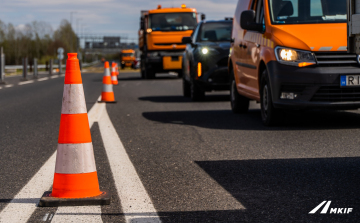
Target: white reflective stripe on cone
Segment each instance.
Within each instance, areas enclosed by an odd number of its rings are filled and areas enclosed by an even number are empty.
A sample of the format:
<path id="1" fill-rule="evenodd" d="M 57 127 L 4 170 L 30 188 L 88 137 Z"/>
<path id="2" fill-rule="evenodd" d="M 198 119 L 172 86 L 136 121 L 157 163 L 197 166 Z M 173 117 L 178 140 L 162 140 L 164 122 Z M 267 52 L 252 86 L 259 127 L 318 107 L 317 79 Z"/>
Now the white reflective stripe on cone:
<path id="1" fill-rule="evenodd" d="M 84 93 L 83 86 L 82 84 L 65 84 L 64 87 L 62 109 L 61 113 L 64 114 L 74 114 L 87 113 L 87 109 L 86 106 Z"/>
<path id="2" fill-rule="evenodd" d="M 112 76 L 111 78 L 113 81 L 117 80 L 117 77 L 116 76 Z"/>
<path id="3" fill-rule="evenodd" d="M 83 143 L 79 144 L 58 144 L 56 162 L 55 171 L 56 173 L 69 174 L 96 172 L 96 168 L 92 143 Z"/>
<path id="4" fill-rule="evenodd" d="M 105 71 L 104 76 L 110 76 L 110 72 L 109 68 L 105 68 Z"/>
<path id="5" fill-rule="evenodd" d="M 113 92 L 113 85 L 103 84 L 103 88 L 102 92 Z"/>

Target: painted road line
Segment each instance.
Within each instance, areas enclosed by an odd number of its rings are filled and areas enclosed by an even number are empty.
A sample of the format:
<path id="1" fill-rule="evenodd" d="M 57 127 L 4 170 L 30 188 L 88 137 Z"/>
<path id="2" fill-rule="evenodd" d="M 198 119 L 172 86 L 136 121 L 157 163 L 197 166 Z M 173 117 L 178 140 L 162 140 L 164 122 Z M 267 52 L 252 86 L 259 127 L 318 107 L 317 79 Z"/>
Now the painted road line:
<path id="1" fill-rule="evenodd" d="M 13 199 L 0 213 L 0 223 L 15 222 L 13 223 L 22 222 L 26 222 L 30 218 L 32 214 L 35 210 L 40 199 L 44 192 L 49 190 L 53 182 L 54 171 L 55 167 L 56 155 L 56 151 L 45 163 L 40 169 L 24 187 L 20 191 Z M 100 206 L 88 206 L 87 212 L 95 213 L 94 217 L 89 221 L 85 220 L 84 222 L 101 222 L 101 210 Z M 56 221 L 61 222 L 64 216 L 68 219 L 71 217 L 76 220 L 72 222 L 82 222 L 79 219 L 88 218 L 87 214 L 83 215 L 63 215 L 56 216 Z M 101 110 L 93 108 L 100 105 L 96 103 L 89 112 L 92 116 L 89 116 L 89 122 L 92 126 L 94 122 L 90 117 L 98 117 L 98 114 L 94 114 L 91 111 L 97 111 L 101 112 Z M 69 213 L 69 209 L 60 207 L 62 208 L 58 208 L 58 213 Z M 83 209 L 76 209 L 79 207 L 72 207 L 73 211 L 70 211 L 70 213 L 77 210 L 84 211 Z M 71 222 L 70 220 L 65 222 Z"/>
<path id="2" fill-rule="evenodd" d="M 61 74 L 60 77 L 65 77 L 65 74 Z"/>
<path id="3" fill-rule="evenodd" d="M 54 79 L 60 77 L 57 75 L 53 75 L 55 76 L 51 76 L 51 79 Z"/>
<path id="4" fill-rule="evenodd" d="M 23 85 L 27 84 L 34 83 L 34 80 L 30 80 L 28 81 L 21 82 L 17 85 Z"/>
<path id="5" fill-rule="evenodd" d="M 45 163 L 40 169 L 32 178 L 21 190 L 13 199 L 3 210 L 0 214 L 0 222 L 27 222 L 30 217 L 34 211 L 41 197 L 45 191 L 48 191 L 52 184 L 54 172 L 56 156 L 56 151 Z"/>
<path id="6" fill-rule="evenodd" d="M 49 77 L 46 77 L 38 79 L 38 81 L 44 81 L 49 79 Z"/>
<path id="7" fill-rule="evenodd" d="M 2 89 L 1 85 L 0 88 L 1 89 Z"/>
<path id="8" fill-rule="evenodd" d="M 156 222 L 161 222 L 149 196 L 140 179 L 116 131 L 105 108 L 99 122 L 100 131 L 111 169 L 124 214 L 126 222 L 137 222 L 141 223 Z"/>
<path id="9" fill-rule="evenodd" d="M 5 88 L 9 88 L 15 86 L 12 84 L 8 84 L 10 85 L 5 85 Z"/>

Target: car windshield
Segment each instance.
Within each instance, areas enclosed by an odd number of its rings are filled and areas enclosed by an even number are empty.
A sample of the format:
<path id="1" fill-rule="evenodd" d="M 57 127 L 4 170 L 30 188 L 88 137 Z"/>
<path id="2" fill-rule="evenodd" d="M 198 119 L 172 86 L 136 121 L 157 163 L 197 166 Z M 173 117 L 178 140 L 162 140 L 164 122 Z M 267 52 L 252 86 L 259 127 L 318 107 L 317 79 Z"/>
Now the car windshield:
<path id="1" fill-rule="evenodd" d="M 209 41 L 210 42 L 229 41 L 231 40 L 232 23 L 230 22 L 219 22 L 217 23 L 204 23 L 201 27 L 201 33 L 200 33 L 198 41 L 201 42 Z"/>
<path id="2" fill-rule="evenodd" d="M 132 53 L 123 53 L 122 56 L 125 57 L 130 57 L 131 55 L 131 57 L 135 55 Z"/>
<path id="3" fill-rule="evenodd" d="M 295 24 L 318 23 L 345 23 L 347 18 L 347 5 L 346 0 L 270 0 L 269 3 L 270 4 L 271 18 L 272 22 L 276 24 Z"/>
<path id="4" fill-rule="evenodd" d="M 196 17 L 196 13 L 160 13 L 156 14 L 151 14 L 150 16 L 149 23 L 149 27 L 154 31 L 178 31 L 193 30 L 196 26 L 197 22 Z"/>

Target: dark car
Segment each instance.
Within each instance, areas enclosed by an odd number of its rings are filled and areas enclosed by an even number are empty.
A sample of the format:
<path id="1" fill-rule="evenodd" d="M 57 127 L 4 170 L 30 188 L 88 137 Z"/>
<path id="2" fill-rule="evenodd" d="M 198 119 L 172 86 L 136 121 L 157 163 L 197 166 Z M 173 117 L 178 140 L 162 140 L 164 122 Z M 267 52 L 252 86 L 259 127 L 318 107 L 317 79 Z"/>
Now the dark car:
<path id="1" fill-rule="evenodd" d="M 230 90 L 230 81 L 227 68 L 230 45 L 232 26 L 232 22 L 229 18 L 225 20 L 213 21 L 204 21 L 200 22 L 191 37 L 184 37 L 182 42 L 187 44 L 186 50 L 183 57 L 183 93 L 185 97 L 190 97 L 195 101 L 199 101 L 204 99 L 206 91 L 221 90 Z"/>

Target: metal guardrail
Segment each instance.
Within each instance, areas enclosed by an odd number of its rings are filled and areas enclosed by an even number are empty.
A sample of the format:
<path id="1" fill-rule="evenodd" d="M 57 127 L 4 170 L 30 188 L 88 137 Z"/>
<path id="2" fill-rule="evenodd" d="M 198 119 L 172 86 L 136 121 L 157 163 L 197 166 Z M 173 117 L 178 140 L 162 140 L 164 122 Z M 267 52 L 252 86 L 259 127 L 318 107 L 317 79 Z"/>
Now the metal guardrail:
<path id="1" fill-rule="evenodd" d="M 15 69 L 17 70 L 21 70 L 23 69 L 23 65 L 5 65 L 5 70 Z M 91 66 L 96 64 L 100 62 L 101 61 L 93 61 L 95 62 L 87 63 L 83 63 L 82 66 L 85 67 Z M 41 64 L 37 66 L 39 68 L 37 69 L 46 68 L 46 65 L 45 64 Z M 58 64 L 53 64 L 53 68 L 59 68 Z M 66 66 L 65 64 L 60 67 L 64 68 L 66 67 Z M 30 65 L 28 65 L 27 67 L 29 70 L 30 66 Z"/>

